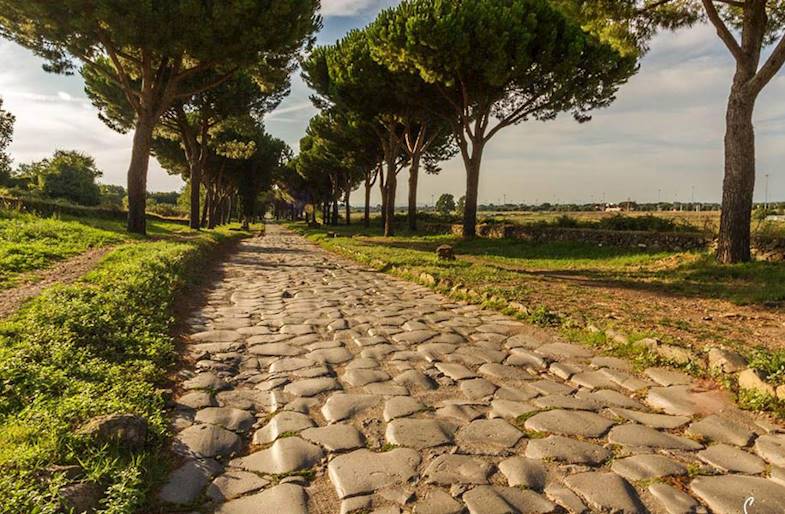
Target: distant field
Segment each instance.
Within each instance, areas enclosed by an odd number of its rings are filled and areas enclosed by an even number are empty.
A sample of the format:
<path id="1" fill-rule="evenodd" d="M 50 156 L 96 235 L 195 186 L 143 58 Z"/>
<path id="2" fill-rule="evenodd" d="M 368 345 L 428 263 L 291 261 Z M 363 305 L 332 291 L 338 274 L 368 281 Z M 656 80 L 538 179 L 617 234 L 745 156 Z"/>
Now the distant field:
<path id="1" fill-rule="evenodd" d="M 510 223 L 523 225 L 553 223 L 563 217 L 568 217 L 581 222 L 596 222 L 616 216 L 620 216 L 638 218 L 648 216 L 653 216 L 673 221 L 680 228 L 716 234 L 719 228 L 720 211 L 661 211 L 657 212 L 647 211 L 616 212 L 580 211 L 546 212 L 518 211 L 479 211 L 478 216 L 478 223 Z M 778 237 L 785 237 L 785 222 L 769 222 L 753 220 L 751 226 L 753 233 Z M 352 223 L 361 223 L 363 219 L 363 213 L 359 211 L 352 211 Z M 450 219 L 445 218 L 443 222 L 461 223 L 460 217 L 454 216 Z M 436 214 L 433 210 L 421 211 L 426 217 Z M 405 216 L 406 212 L 402 209 L 397 209 L 396 216 Z M 377 212 L 371 212 L 371 218 L 376 219 L 381 215 Z"/>

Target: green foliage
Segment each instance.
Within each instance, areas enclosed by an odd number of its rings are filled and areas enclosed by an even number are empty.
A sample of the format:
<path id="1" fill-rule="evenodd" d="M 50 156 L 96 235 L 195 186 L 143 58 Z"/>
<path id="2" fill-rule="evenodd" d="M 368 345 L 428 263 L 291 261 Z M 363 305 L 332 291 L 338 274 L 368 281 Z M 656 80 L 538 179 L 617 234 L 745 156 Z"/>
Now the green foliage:
<path id="1" fill-rule="evenodd" d="M 93 227 L 77 221 L 64 221 L 52 218 L 43 218 L 29 214 L 21 214 L 0 210 L 0 290 L 12 286 L 21 273 L 41 269 L 56 261 L 77 255 L 89 249 L 116 243 L 126 239 L 121 235 L 112 231 Z"/>
<path id="2" fill-rule="evenodd" d="M 52 464 L 79 464 L 84 472 L 79 478 L 99 483 L 107 492 L 100 512 L 111 513 L 131 512 L 140 508 L 156 464 L 150 452 L 164 440 L 167 426 L 159 387 L 175 357 L 174 344 L 169 334 L 173 323 L 172 311 L 175 295 L 201 261 L 205 251 L 220 237 L 212 232 L 186 242 L 145 242 L 122 246 L 112 252 L 78 284 L 52 287 L 28 303 L 25 308 L 0 326 L 0 383 L 3 389 L 0 410 L 0 505 L 14 505 L 14 512 L 54 512 L 59 507 L 55 492 L 64 482 L 62 478 L 52 481 L 40 478 L 40 470 Z M 98 444 L 74 430 L 93 416 L 118 412 L 142 415 L 151 427 L 147 449 L 140 452 Z"/>
<path id="3" fill-rule="evenodd" d="M 5 185 L 9 185 L 10 174 L 11 170 L 11 159 L 7 152 L 7 149 L 11 142 L 13 134 L 13 126 L 16 118 L 10 113 L 2 109 L 4 99 L 0 98 L 0 186 Z"/>
<path id="4" fill-rule="evenodd" d="M 749 367 L 757 370 L 761 372 L 765 380 L 774 384 L 785 384 L 785 350 L 772 351 L 759 349 L 753 352 L 749 360 Z"/>
<path id="5" fill-rule="evenodd" d="M 99 188 L 101 200 L 101 204 L 117 208 L 123 208 L 123 202 L 126 196 L 126 192 L 124 187 L 116 185 L 99 184 Z"/>
<path id="6" fill-rule="evenodd" d="M 446 215 L 456 210 L 456 205 L 453 194 L 444 194 L 440 195 L 435 205 L 435 209 L 441 214 Z"/>
<path id="7" fill-rule="evenodd" d="M 465 209 L 466 199 L 465 195 L 463 195 L 457 200 L 456 205 L 456 212 L 459 216 L 463 216 Z"/>
<path id="8" fill-rule="evenodd" d="M 100 204 L 100 190 L 95 180 L 103 174 L 97 169 L 94 159 L 89 155 L 76 151 L 57 150 L 51 158 L 25 165 L 21 165 L 17 173 L 29 183 L 31 187 L 50 198 L 62 198 L 81 205 L 94 206 Z"/>

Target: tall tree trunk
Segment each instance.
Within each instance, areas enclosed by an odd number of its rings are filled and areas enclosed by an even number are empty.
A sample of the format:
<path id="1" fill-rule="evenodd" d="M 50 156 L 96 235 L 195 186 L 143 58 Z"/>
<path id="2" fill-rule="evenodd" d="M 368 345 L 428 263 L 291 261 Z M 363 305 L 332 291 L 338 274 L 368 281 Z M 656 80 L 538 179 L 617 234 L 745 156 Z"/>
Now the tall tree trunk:
<path id="1" fill-rule="evenodd" d="M 350 185 L 348 184 L 344 195 L 346 219 L 345 224 L 350 226 L 351 222 L 350 194 L 351 192 Z"/>
<path id="2" fill-rule="evenodd" d="M 379 186 L 380 190 L 381 202 L 380 218 L 382 227 L 384 227 L 387 213 L 386 211 L 387 199 L 386 181 L 384 172 L 383 167 L 380 166 L 379 171 Z"/>
<path id="3" fill-rule="evenodd" d="M 138 116 L 133 139 L 132 155 L 127 174 L 128 206 L 127 231 L 133 233 L 146 234 L 146 187 L 153 131 L 157 120 L 153 114 L 143 114 Z"/>
<path id="4" fill-rule="evenodd" d="M 211 195 L 212 197 L 211 188 L 209 184 L 205 184 L 205 188 L 206 192 L 204 205 L 202 209 L 202 213 L 200 223 L 200 227 L 206 227 L 207 225 L 208 213 L 210 208 L 211 200 L 212 202 Z"/>
<path id="5" fill-rule="evenodd" d="M 725 156 L 722 206 L 717 254 L 717 260 L 722 263 L 731 263 L 746 262 L 751 260 L 750 246 L 751 242 L 751 216 L 755 178 L 755 139 L 752 119 L 755 101 L 754 96 L 744 92 L 738 83 L 744 80 L 737 77 L 731 90 L 726 113 L 726 130 L 724 142 Z"/>
<path id="6" fill-rule="evenodd" d="M 384 208 L 385 212 L 384 225 L 384 236 L 389 237 L 394 235 L 394 222 L 395 206 L 397 183 L 395 155 L 392 151 L 387 151 L 386 162 L 387 160 L 387 173 L 385 189 L 386 189 L 386 200 Z"/>
<path id="7" fill-rule="evenodd" d="M 471 155 L 464 153 L 464 161 L 466 172 L 466 187 L 463 228 L 463 237 L 471 238 L 476 236 L 477 212 L 478 192 L 481 161 L 484 144 L 482 141 L 477 141 L 472 144 Z"/>
<path id="8" fill-rule="evenodd" d="M 372 185 L 370 181 L 370 177 L 366 175 L 365 186 L 365 193 L 364 216 L 364 225 L 366 228 L 370 227 L 370 203 L 371 191 Z"/>
<path id="9" fill-rule="evenodd" d="M 190 209 L 189 224 L 190 228 L 197 230 L 200 228 L 200 204 L 201 182 L 201 173 L 200 166 L 194 166 L 193 163 L 190 167 L 190 182 L 191 186 L 190 199 Z"/>
<path id="10" fill-rule="evenodd" d="M 332 225 L 336 226 L 339 225 L 339 198 L 336 192 L 336 196 L 333 198 L 332 205 Z"/>
<path id="11" fill-rule="evenodd" d="M 417 192 L 420 156 L 417 152 L 412 158 L 409 173 L 408 211 L 408 226 L 411 231 L 417 231 Z"/>

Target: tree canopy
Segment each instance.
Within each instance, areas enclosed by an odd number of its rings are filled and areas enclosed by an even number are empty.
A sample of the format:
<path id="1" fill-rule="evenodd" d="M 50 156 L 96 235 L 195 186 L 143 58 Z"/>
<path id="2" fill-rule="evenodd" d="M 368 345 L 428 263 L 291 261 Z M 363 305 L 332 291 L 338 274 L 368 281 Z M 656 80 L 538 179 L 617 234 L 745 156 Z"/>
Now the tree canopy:
<path id="1" fill-rule="evenodd" d="M 83 152 L 58 150 L 52 157 L 28 164 L 20 165 L 17 175 L 28 183 L 31 188 L 40 192 L 48 197 L 65 199 L 83 205 L 95 206 L 99 204 L 101 199 L 99 187 L 95 181 L 103 174 L 97 167 L 93 158 Z"/>
<path id="2" fill-rule="evenodd" d="M 450 107 L 457 140 L 467 173 L 467 187 L 464 234 L 471 237 L 475 232 L 479 172 L 484 145 L 501 129 L 528 120 L 548 120 L 568 111 L 579 121 L 587 121 L 591 110 L 609 105 L 615 98 L 616 91 L 637 69 L 635 56 L 627 55 L 588 32 L 546 0 L 479 0 L 471 2 L 444 2 L 437 0 L 405 0 L 399 6 L 383 11 L 373 25 L 370 47 L 373 57 L 391 70 L 416 74 L 424 81 L 436 85 L 444 102 Z"/>
<path id="3" fill-rule="evenodd" d="M 11 159 L 7 151 L 8 147 L 12 141 L 15 118 L 12 114 L 2 109 L 4 99 L 0 98 L 0 185 L 4 184 L 10 176 L 11 168 Z"/>
<path id="4" fill-rule="evenodd" d="M 46 70 L 70 74 L 81 64 L 116 84 L 134 110 L 135 137 L 128 177 L 129 211 L 129 231 L 145 232 L 144 208 L 147 172 L 153 130 L 162 115 L 177 101 L 220 84 L 241 69 L 246 69 L 262 83 L 291 71 L 294 58 L 319 25 L 318 0 L 293 0 L 285 2 L 271 2 L 267 0 L 228 0 L 220 2 L 193 2 L 189 0 L 169 0 L 165 2 L 118 2 L 114 0 L 32 0 L 26 1 L 0 0 L 0 34 L 29 48 L 49 61 Z"/>

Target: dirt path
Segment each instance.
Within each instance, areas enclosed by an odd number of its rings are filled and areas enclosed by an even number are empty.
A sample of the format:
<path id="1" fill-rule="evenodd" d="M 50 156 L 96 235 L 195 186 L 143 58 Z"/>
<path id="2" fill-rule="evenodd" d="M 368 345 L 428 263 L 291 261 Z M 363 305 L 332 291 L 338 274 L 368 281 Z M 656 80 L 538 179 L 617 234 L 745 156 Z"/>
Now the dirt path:
<path id="1" fill-rule="evenodd" d="M 633 288 L 629 284 L 606 279 L 598 279 L 579 272 L 571 273 L 532 270 L 490 261 L 477 256 L 459 256 L 460 259 L 525 275 L 527 291 L 524 303 L 535 306 L 544 305 L 550 310 L 566 315 L 574 319 L 612 325 L 629 333 L 653 333 L 696 349 L 721 343 L 744 350 L 756 346 L 778 350 L 785 349 L 785 310 L 781 307 L 744 306 L 720 299 L 701 298 L 670 293 L 641 281 Z"/>
<path id="2" fill-rule="evenodd" d="M 57 263 L 45 269 L 23 275 L 20 280 L 21 284 L 9 289 L 0 290 L 0 319 L 7 317 L 14 312 L 27 300 L 37 295 L 46 288 L 58 284 L 65 284 L 75 281 L 94 267 L 101 258 L 114 247 L 108 246 L 89 250 L 84 253 Z"/>
<path id="3" fill-rule="evenodd" d="M 651 367 L 638 376 L 624 360 L 595 356 L 591 351 L 493 311 L 454 302 L 426 288 L 344 261 L 273 225 L 266 237 L 244 241 L 223 266 L 224 280 L 207 291 L 206 304 L 191 315 L 187 350 L 194 364 L 183 372 L 171 415 L 176 434 L 172 449 L 181 459 L 158 494 L 162 513 L 183 510 L 226 514 L 385 513 L 513 513 L 616 512 L 620 513 L 739 512 L 746 498 L 755 496 L 755 513 L 785 512 L 785 474 L 775 466 L 785 465 L 785 434 L 766 418 L 737 410 L 722 391 L 712 390 L 675 371 Z"/>

